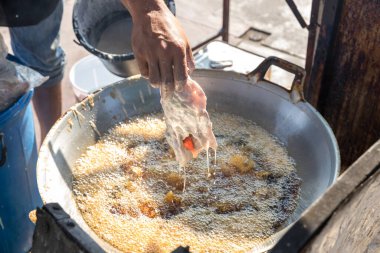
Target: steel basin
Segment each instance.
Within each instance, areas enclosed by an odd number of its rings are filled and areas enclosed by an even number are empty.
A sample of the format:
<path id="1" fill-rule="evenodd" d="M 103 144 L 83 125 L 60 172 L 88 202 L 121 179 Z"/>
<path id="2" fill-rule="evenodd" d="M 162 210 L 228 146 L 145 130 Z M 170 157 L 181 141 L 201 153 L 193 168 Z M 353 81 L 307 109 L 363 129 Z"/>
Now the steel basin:
<path id="1" fill-rule="evenodd" d="M 107 69 L 114 74 L 123 77 L 127 77 L 138 74 L 140 73 L 137 62 L 135 59 L 133 52 L 126 48 L 126 52 L 121 54 L 116 54 L 103 51 L 96 47 L 100 37 L 106 28 L 113 25 L 115 21 L 118 21 L 122 19 L 127 19 L 132 22 L 130 14 L 126 8 L 122 4 L 120 0 L 109 0 L 105 1 L 101 0 L 95 0 L 91 1 L 85 0 L 76 0 L 73 9 L 72 23 L 74 32 L 78 40 L 78 44 L 82 46 L 90 53 L 98 57 Z M 171 12 L 175 15 L 176 8 L 174 0 L 165 0 L 165 2 Z M 124 38 L 131 38 L 132 35 L 127 32 L 115 35 L 115 40 L 120 40 Z"/>
<path id="2" fill-rule="evenodd" d="M 302 94 L 303 70 L 275 58 L 265 60 L 255 71 L 248 75 L 212 70 L 196 70 L 191 77 L 200 83 L 208 98 L 208 107 L 221 112 L 233 113 L 252 120 L 272 134 L 285 144 L 290 155 L 295 159 L 297 171 L 302 180 L 301 195 L 298 207 L 288 221 L 289 225 L 332 184 L 339 173 L 340 161 L 339 152 L 336 140 L 329 126 L 317 111 L 308 103 L 302 100 Z M 76 105 L 70 110 L 56 123 L 47 136 L 41 148 L 37 168 L 37 177 L 40 194 L 45 203 L 58 202 L 79 224 L 86 231 L 101 245 L 106 249 L 115 251 L 112 247 L 97 237 L 85 223 L 76 205 L 72 192 L 72 172 L 75 162 L 89 145 L 93 145 L 99 137 L 89 122 L 93 121 L 101 135 L 116 124 L 136 115 L 161 110 L 159 92 L 149 86 L 147 81 L 139 76 L 135 76 L 114 84 L 99 91 L 89 98 Z M 270 65 L 277 65 L 296 74 L 292 90 L 288 91 L 263 79 L 264 74 Z M 261 252 L 273 246 L 286 230 L 286 227 L 255 247 L 254 252 Z"/>

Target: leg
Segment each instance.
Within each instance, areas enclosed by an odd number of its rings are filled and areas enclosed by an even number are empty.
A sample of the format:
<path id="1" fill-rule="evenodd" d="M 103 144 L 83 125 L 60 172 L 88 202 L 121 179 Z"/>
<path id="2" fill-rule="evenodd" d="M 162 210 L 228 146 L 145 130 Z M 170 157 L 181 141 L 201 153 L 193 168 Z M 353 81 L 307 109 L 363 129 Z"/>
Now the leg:
<path id="1" fill-rule="evenodd" d="M 51 127 L 61 114 L 62 101 L 61 86 L 60 84 L 63 77 L 63 72 L 65 63 L 63 50 L 59 45 L 59 32 L 63 11 L 63 2 L 60 1 L 53 13 L 44 20 L 36 25 L 23 27 L 10 28 L 12 48 L 15 54 L 23 64 L 34 69 L 44 76 L 50 77 L 46 82 L 39 87 L 35 89 L 35 94 L 33 100 L 34 107 L 41 129 L 41 143 L 44 138 Z"/>
<path id="2" fill-rule="evenodd" d="M 35 112 L 38 118 L 40 124 L 41 134 L 41 143 L 46 136 L 48 132 L 55 122 L 61 116 L 62 110 L 62 104 L 61 83 L 50 86 L 46 87 L 37 87 L 34 91 L 33 104 Z"/>

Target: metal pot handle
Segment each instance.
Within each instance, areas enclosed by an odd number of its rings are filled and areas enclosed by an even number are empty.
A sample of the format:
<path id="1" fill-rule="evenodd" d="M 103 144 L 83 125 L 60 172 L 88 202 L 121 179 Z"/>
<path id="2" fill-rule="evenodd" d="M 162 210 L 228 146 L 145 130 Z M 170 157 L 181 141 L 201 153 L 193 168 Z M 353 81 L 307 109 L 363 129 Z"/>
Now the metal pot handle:
<path id="1" fill-rule="evenodd" d="M 306 73 L 304 69 L 294 64 L 282 59 L 272 56 L 265 59 L 256 69 L 246 75 L 249 79 L 253 78 L 255 82 L 258 82 L 264 80 L 264 77 L 268 70 L 272 65 L 276 66 L 286 71 L 294 74 L 295 75 L 290 91 L 274 82 L 273 84 L 285 89 L 286 91 L 290 93 L 291 100 L 295 103 L 300 101 L 304 101 L 303 86 L 304 88 L 305 75 Z"/>
<path id="2" fill-rule="evenodd" d="M 0 166 L 3 166 L 5 164 L 6 160 L 7 150 L 4 139 L 4 133 L 0 133 L 0 139 L 1 147 Z"/>

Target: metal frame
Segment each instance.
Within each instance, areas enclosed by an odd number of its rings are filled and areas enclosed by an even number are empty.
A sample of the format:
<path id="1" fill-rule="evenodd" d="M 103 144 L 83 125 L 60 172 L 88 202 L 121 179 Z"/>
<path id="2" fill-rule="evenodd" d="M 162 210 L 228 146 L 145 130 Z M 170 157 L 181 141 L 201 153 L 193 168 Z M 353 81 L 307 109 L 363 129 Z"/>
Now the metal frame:
<path id="1" fill-rule="evenodd" d="M 315 54 L 315 49 L 317 34 L 319 34 L 320 21 L 319 18 L 318 18 L 322 3 L 321 4 L 321 0 L 313 0 L 312 3 L 310 19 L 309 30 L 307 47 L 306 58 L 305 68 L 307 72 L 306 77 L 306 83 L 308 83 L 310 78 L 310 74 L 313 62 L 314 52 Z"/>
<path id="2" fill-rule="evenodd" d="M 223 41 L 228 43 L 229 39 L 229 29 L 230 9 L 230 0 L 223 0 L 223 10 L 222 23 L 222 27 L 218 33 L 214 35 L 202 42 L 193 47 L 192 50 L 196 50 L 207 44 L 212 41 L 221 36 Z"/>
<path id="3" fill-rule="evenodd" d="M 340 0 L 333 0 L 325 2 L 320 0 L 313 0 L 312 3 L 311 14 L 309 24 L 306 23 L 293 0 L 286 0 L 286 2 L 302 28 L 306 28 L 309 32 L 308 39 L 306 57 L 306 65 L 305 63 L 306 75 L 305 92 L 306 98 L 312 105 L 316 106 L 316 101 L 315 97 L 319 94 L 320 74 L 323 73 L 325 63 L 332 36 L 335 30 L 336 19 L 339 12 Z M 196 50 L 221 36 L 223 41 L 228 43 L 229 39 L 230 7 L 230 0 L 223 0 L 223 6 L 222 27 L 218 33 L 198 44 L 191 49 Z"/>
<path id="4" fill-rule="evenodd" d="M 312 5 L 311 14 L 309 24 L 306 23 L 293 0 L 285 0 L 291 10 L 302 28 L 305 28 L 309 31 L 307 48 L 306 61 L 305 67 L 306 71 L 306 79 L 305 77 L 307 88 L 309 85 L 310 79 L 315 56 L 317 41 L 320 29 L 321 19 L 324 7 L 323 1 L 319 0 L 313 0 Z M 230 0 L 223 0 L 223 6 L 222 27 L 218 33 L 203 41 L 192 48 L 194 51 L 198 49 L 219 37 L 222 37 L 222 41 L 229 43 L 229 34 L 230 12 Z M 334 22 L 335 18 L 336 12 L 329 12 L 326 14 L 324 14 L 324 19 L 328 18 Z M 330 6 L 336 6 L 337 0 L 333 0 Z M 319 57 L 316 62 L 319 62 L 322 57 Z M 327 35 L 331 36 L 331 32 Z M 327 41 L 329 36 L 326 36 Z"/>

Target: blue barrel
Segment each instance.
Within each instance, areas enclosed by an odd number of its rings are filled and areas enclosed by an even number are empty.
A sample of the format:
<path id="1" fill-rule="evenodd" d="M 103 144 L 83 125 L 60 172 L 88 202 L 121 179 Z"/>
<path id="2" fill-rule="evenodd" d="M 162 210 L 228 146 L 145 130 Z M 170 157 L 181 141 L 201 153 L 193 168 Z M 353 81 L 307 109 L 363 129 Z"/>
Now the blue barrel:
<path id="1" fill-rule="evenodd" d="M 0 252 L 13 253 L 27 252 L 31 249 L 34 225 L 29 218 L 29 212 L 33 210 L 38 206 L 42 206 L 42 201 L 39 195 L 38 190 L 36 176 L 37 150 L 34 127 L 33 114 L 30 103 L 31 99 L 33 95 L 33 91 L 29 91 L 8 109 L 0 113 Z"/>

